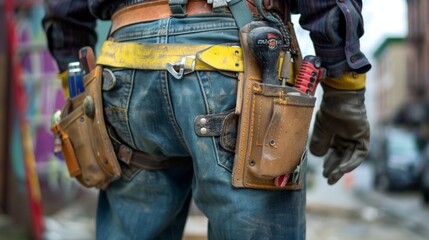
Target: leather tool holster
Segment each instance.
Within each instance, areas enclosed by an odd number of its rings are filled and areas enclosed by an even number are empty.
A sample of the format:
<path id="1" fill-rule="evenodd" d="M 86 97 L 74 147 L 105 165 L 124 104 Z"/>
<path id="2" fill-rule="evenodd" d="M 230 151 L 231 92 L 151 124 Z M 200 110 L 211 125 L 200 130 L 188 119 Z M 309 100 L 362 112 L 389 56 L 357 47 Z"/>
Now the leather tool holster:
<path id="1" fill-rule="evenodd" d="M 62 150 L 70 176 L 75 178 L 83 185 L 87 187 L 94 187 L 102 189 L 106 189 L 109 184 L 121 176 L 121 170 L 113 147 L 107 131 L 103 115 L 102 98 L 102 67 L 98 66 L 84 77 L 84 82 L 85 88 L 84 92 L 72 98 L 68 98 L 61 112 L 61 117 L 59 123 L 55 124 L 52 128 L 54 135 L 60 137 Z"/>
<path id="2" fill-rule="evenodd" d="M 315 97 L 300 92 L 292 87 L 286 86 L 265 84 L 259 81 L 262 77 L 252 74 L 259 71 L 253 71 L 260 68 L 248 45 L 247 37 L 251 30 L 248 23 L 240 30 L 240 38 L 244 61 L 244 72 L 239 74 L 239 88 L 237 96 L 237 103 L 236 112 L 239 116 L 239 120 L 232 180 L 233 186 L 238 187 L 265 189 L 293 190 L 302 189 L 306 165 L 306 146 L 309 128 L 315 102 Z M 279 186 L 275 185 L 275 178 L 283 175 L 291 176 L 285 185 Z"/>

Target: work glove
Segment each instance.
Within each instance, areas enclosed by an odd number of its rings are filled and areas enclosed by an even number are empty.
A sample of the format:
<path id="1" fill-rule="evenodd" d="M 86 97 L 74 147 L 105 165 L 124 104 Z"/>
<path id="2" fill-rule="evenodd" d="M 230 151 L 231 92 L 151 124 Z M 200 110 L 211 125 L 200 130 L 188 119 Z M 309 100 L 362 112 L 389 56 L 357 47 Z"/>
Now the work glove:
<path id="1" fill-rule="evenodd" d="M 319 111 L 317 113 L 312 136 L 310 140 L 310 151 L 313 155 L 320 156 L 326 155 L 324 159 L 323 174 L 327 179 L 330 185 L 335 184 L 344 174 L 353 170 L 360 165 L 367 155 L 368 151 L 370 132 L 370 128 L 367 119 L 364 97 L 365 89 L 361 90 L 337 90 L 322 83 L 324 93 Z"/>

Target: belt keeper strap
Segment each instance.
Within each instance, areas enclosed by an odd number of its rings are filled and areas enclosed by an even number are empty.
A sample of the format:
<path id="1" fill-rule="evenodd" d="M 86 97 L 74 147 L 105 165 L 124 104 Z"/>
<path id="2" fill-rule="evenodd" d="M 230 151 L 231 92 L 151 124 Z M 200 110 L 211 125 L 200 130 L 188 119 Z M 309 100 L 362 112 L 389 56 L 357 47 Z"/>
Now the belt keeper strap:
<path id="1" fill-rule="evenodd" d="M 133 150 L 130 148 L 122 144 L 120 146 L 117 154 L 119 159 L 124 162 L 128 164 L 129 165 L 133 157 Z"/>
<path id="2" fill-rule="evenodd" d="M 171 11 L 172 15 L 170 16 L 175 17 L 186 17 L 186 6 L 187 0 L 169 0 L 169 4 Z"/>
<path id="3" fill-rule="evenodd" d="M 255 0 L 255 4 L 258 11 L 261 16 L 265 19 L 271 22 L 277 23 L 279 20 L 274 17 L 269 13 L 266 13 L 265 14 L 263 5 L 262 0 Z"/>
<path id="4" fill-rule="evenodd" d="M 252 15 L 246 3 L 246 0 L 227 0 L 230 10 L 235 20 L 237 25 L 240 29 L 245 25 L 248 23 L 250 23 L 253 19 Z"/>

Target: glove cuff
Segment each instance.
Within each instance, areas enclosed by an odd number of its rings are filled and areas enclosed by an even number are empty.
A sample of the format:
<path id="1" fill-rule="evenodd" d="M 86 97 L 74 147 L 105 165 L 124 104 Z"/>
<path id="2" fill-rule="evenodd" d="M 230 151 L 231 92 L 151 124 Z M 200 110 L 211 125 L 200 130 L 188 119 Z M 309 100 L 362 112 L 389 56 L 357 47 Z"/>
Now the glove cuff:
<path id="1" fill-rule="evenodd" d="M 365 88 L 360 90 L 339 90 L 331 87 L 322 82 L 323 94 L 322 104 L 328 104 L 328 105 L 336 103 L 346 104 L 357 105 L 363 105 L 365 100 L 365 93 L 366 89 Z"/>
<path id="2" fill-rule="evenodd" d="M 337 78 L 327 77 L 327 78 L 323 80 L 323 83 L 335 89 L 342 90 L 361 90 L 365 88 L 366 82 L 366 73 L 362 74 L 358 74 L 354 72 L 347 72 L 342 75 L 342 76 Z"/>

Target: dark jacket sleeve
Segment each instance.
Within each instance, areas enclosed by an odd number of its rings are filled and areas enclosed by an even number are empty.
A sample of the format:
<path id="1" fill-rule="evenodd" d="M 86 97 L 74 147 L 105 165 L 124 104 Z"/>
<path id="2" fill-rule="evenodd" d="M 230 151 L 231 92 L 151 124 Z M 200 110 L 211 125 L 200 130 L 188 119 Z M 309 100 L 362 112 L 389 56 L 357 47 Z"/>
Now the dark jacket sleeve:
<path id="1" fill-rule="evenodd" d="M 363 19 L 361 14 L 362 8 L 362 0 L 325 0 L 321 1 L 313 0 L 298 0 L 300 16 L 299 22 L 302 27 L 310 32 L 310 37 L 313 42 L 316 54 L 322 59 L 323 65 L 328 69 L 328 76 L 333 77 L 337 77 L 348 71 L 353 71 L 359 73 L 366 73 L 371 67 L 369 61 L 360 49 L 360 39 L 364 33 Z"/>
<path id="2" fill-rule="evenodd" d="M 43 27 L 46 33 L 49 51 L 57 62 L 60 72 L 65 71 L 69 62 L 76 61 L 78 60 L 78 53 L 79 49 L 85 46 L 89 46 L 94 47 L 97 41 L 97 36 L 95 30 L 96 22 L 96 18 L 90 13 L 87 0 L 45 0 L 44 3 L 45 15 L 42 21 Z"/>

